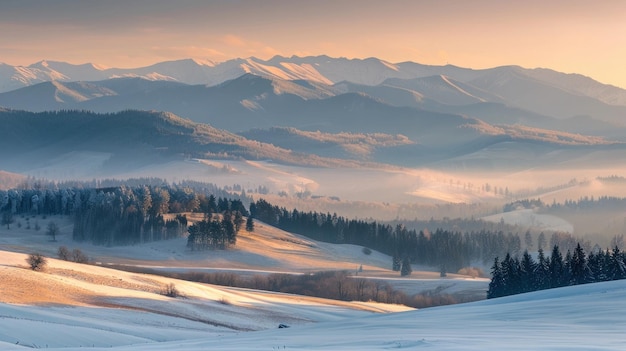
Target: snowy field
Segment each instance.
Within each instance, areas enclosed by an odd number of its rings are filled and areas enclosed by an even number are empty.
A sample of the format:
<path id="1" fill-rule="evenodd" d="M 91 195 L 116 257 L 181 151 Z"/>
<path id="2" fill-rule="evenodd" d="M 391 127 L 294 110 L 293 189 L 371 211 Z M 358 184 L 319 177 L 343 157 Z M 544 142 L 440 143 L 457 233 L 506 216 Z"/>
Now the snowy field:
<path id="1" fill-rule="evenodd" d="M 324 244 L 259 223 L 254 233 L 241 233 L 236 250 L 187 253 L 182 239 L 125 247 L 106 248 L 71 242 L 71 224 L 66 218 L 48 217 L 59 222 L 62 232 L 54 244 L 42 232 L 22 228 L 0 229 L 0 349 L 9 351 L 42 348 L 57 350 L 211 350 L 377 350 L 396 348 L 438 350 L 623 350 L 626 343 L 626 281 L 591 284 L 464 304 L 416 310 L 400 305 L 329 300 L 295 295 L 216 286 L 176 280 L 153 275 L 123 272 L 100 266 L 84 265 L 52 259 L 43 273 L 26 269 L 25 252 L 41 251 L 51 258 L 59 245 L 81 249 L 91 257 L 104 263 L 118 263 L 155 268 L 185 270 L 214 270 L 255 273 L 288 272 L 299 274 L 322 269 L 354 269 L 363 264 L 362 275 L 375 279 L 383 279 L 406 291 L 442 291 L 446 293 L 484 292 L 489 280 L 453 275 L 441 280 L 436 272 L 425 271 L 416 266 L 410 279 L 402 278 L 387 269 L 391 258 L 376 252 L 366 256 L 358 246 Z M 176 298 L 164 296 L 163 289 L 172 282 L 182 295 Z M 279 329 L 281 322 L 291 328 Z"/>
<path id="2" fill-rule="evenodd" d="M 465 304 L 411 311 L 401 306 L 331 301 L 284 294 L 266 293 L 242 289 L 224 288 L 186 282 L 175 282 L 186 298 L 169 298 L 149 290 L 172 280 L 164 278 L 113 271 L 102 267 L 87 266 L 52 260 L 47 272 L 33 272 L 22 267 L 24 254 L 1 252 L 0 274 L 3 278 L 1 295 L 3 300 L 42 296 L 45 301 L 12 301 L 0 303 L 0 350 L 23 350 L 31 348 L 44 348 L 60 350 L 184 350 L 379 350 L 396 348 L 438 350 L 623 350 L 626 343 L 626 299 L 626 280 L 557 289 Z M 291 328 L 277 329 L 279 323 L 289 324 Z"/>
<path id="3" fill-rule="evenodd" d="M 58 246 L 65 246 L 71 249 L 78 248 L 95 261 L 103 265 L 112 264 L 120 264 L 162 271 L 226 272 L 247 276 L 260 274 L 279 273 L 300 274 L 334 270 L 344 270 L 355 274 L 360 267 L 362 270 L 357 274 L 362 277 L 383 279 L 398 289 L 411 295 L 417 293 L 435 291 L 446 294 L 459 294 L 476 299 L 484 298 L 488 283 L 488 279 L 449 274 L 448 278 L 440 279 L 436 269 L 414 265 L 412 275 L 407 278 L 400 278 L 399 273 L 391 270 L 392 257 L 375 251 L 368 255 L 364 254 L 361 246 L 353 245 L 339 245 L 320 242 L 266 225 L 261 222 L 256 222 L 254 232 L 240 231 L 237 240 L 237 245 L 228 250 L 216 250 L 200 252 L 190 252 L 186 247 L 186 239 L 182 238 L 130 246 L 106 247 L 74 242 L 71 238 L 73 228 L 70 219 L 63 217 L 49 217 L 45 220 L 40 218 L 30 219 L 31 223 L 37 220 L 44 229 L 51 219 L 61 227 L 61 235 L 57 236 L 57 242 L 50 242 L 43 229 L 38 231 L 19 228 L 14 224 L 9 231 L 4 227 L 0 228 L 0 250 L 28 253 L 35 251 L 40 252 L 48 257 L 56 257 Z M 197 219 L 201 219 L 201 215 L 197 215 Z"/>
<path id="4" fill-rule="evenodd" d="M 391 258 L 375 251 L 366 256 L 360 246 L 322 243 L 257 222 L 254 233 L 240 232 L 236 248 L 225 251 L 188 252 L 185 238 L 124 247 L 105 247 L 71 241 L 72 223 L 67 217 L 29 218 L 31 224 L 38 223 L 44 228 L 50 220 L 56 222 L 62 232 L 53 243 L 43 230 L 36 231 L 14 223 L 11 229 L 0 228 L 0 349 L 22 348 L 123 347 L 136 344 L 178 341 L 273 329 L 282 323 L 295 327 L 311 324 L 345 320 L 376 314 L 413 310 L 405 306 L 365 302 L 347 302 L 285 294 L 224 287 L 175 280 L 158 276 L 124 272 L 106 268 L 106 264 L 121 264 L 158 270 L 181 271 L 227 272 L 243 275 L 280 273 L 300 274 L 325 270 L 344 270 L 356 272 L 362 266 L 359 276 L 383 280 L 410 294 L 428 291 L 475 294 L 479 298 L 484 295 L 488 280 L 456 275 L 443 279 L 438 278 L 438 273 L 422 270 L 417 265 L 411 278 L 400 278 L 398 273 L 390 270 Z M 84 265 L 53 259 L 59 246 L 79 249 L 103 266 Z M 28 253 L 38 251 L 50 258 L 45 272 L 34 272 L 27 269 L 25 259 Z M 168 283 L 174 283 L 182 298 L 164 297 L 163 292 Z"/>

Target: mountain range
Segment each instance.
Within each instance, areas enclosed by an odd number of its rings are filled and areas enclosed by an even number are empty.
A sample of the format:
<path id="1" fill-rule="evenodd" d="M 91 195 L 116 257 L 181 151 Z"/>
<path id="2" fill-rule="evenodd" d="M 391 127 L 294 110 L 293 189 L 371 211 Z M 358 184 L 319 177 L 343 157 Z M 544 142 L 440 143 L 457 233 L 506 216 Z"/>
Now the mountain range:
<path id="1" fill-rule="evenodd" d="M 229 60 L 220 64 L 187 59 L 160 63 L 151 66 L 133 69 L 103 68 L 94 64 L 74 65 L 62 62 L 42 61 L 27 67 L 0 64 L 0 106 L 35 111 L 66 109 L 86 109 L 102 112 L 114 112 L 124 109 L 145 109 L 166 110 L 191 119 L 233 131 L 273 127 L 275 121 L 263 124 L 264 117 L 289 114 L 289 122 L 278 121 L 280 126 L 302 127 L 293 121 L 293 111 L 311 112 L 319 117 L 319 108 L 299 105 L 304 101 L 326 101 L 318 104 L 330 105 L 347 100 L 332 98 L 351 93 L 356 93 L 395 107 L 410 107 L 415 109 L 476 118 L 492 124 L 521 124 L 533 127 L 620 138 L 622 131 L 616 131 L 615 127 L 623 128 L 626 124 L 626 90 L 597 82 L 590 78 L 574 74 L 566 74 L 546 69 L 527 69 L 516 66 L 505 66 L 480 70 L 450 66 L 431 66 L 410 62 L 394 64 L 376 58 L 360 59 L 331 58 L 326 56 L 289 58 L 277 56 L 266 61 L 255 58 Z M 242 117 L 248 121 L 238 128 L 218 121 L 216 115 L 228 115 L 231 122 L 252 111 L 256 118 Z M 347 106 L 334 106 L 341 111 Z M 327 114 L 329 108 L 320 108 Z M 353 106 L 362 102 L 352 101 Z M 252 77 L 264 78 L 255 81 Z"/>
<path id="2" fill-rule="evenodd" d="M 61 62 L 43 61 L 27 67 L 0 65 L 0 105 L 8 109 L 2 115 L 10 115 L 11 109 L 36 112 L 61 111 L 61 115 L 45 115 L 52 120 L 68 121 L 66 114 L 71 110 L 119 115 L 119 111 L 153 117 L 159 121 L 142 120 L 142 128 L 155 131 L 157 141 L 167 137 L 156 126 L 164 120 L 184 125 L 182 134 L 203 145 L 224 145 L 222 136 L 212 143 L 207 135 L 229 135 L 230 145 L 222 150 L 200 148 L 187 142 L 167 146 L 178 154 L 207 154 L 258 159 L 266 158 L 289 163 L 328 165 L 337 164 L 337 158 L 359 162 L 391 163 L 406 166 L 453 164 L 468 168 L 468 159 L 485 158 L 485 149 L 491 161 L 513 158 L 512 149 L 519 148 L 533 150 L 528 158 L 517 161 L 519 167 L 532 166 L 535 162 L 553 163 L 554 159 L 536 156 L 554 154 L 558 149 L 570 155 L 621 150 L 626 142 L 626 90 L 597 82 L 587 77 L 544 69 L 529 69 L 513 66 L 476 70 L 452 66 L 431 66 L 410 62 L 394 64 L 375 58 L 351 60 L 324 56 L 288 58 L 278 56 L 266 61 L 253 58 L 232 60 L 220 63 L 185 60 L 165 62 L 137 69 L 103 68 L 95 64 L 75 65 Z M 126 132 L 113 132 L 129 122 L 121 120 L 119 126 L 101 124 L 96 130 L 130 137 L 123 145 L 130 147 L 140 140 Z M 3 122 L 7 135 L 5 142 L 12 140 L 11 123 Z M 33 128 L 49 128 L 35 133 L 46 133 L 55 127 L 35 123 Z M 197 131 L 208 128 L 215 132 L 202 134 L 204 139 L 198 142 Z M 261 144 L 275 148 L 271 153 L 255 150 Z M 144 144 L 159 149 L 159 142 L 143 140 Z M 142 113 L 137 111 L 166 111 L 170 114 Z M 80 120 L 72 120 L 70 126 L 78 127 Z M 495 158 L 492 150 L 499 150 Z M 57 138 L 68 134 L 58 133 Z M 111 140 L 101 137 L 95 140 Z"/>

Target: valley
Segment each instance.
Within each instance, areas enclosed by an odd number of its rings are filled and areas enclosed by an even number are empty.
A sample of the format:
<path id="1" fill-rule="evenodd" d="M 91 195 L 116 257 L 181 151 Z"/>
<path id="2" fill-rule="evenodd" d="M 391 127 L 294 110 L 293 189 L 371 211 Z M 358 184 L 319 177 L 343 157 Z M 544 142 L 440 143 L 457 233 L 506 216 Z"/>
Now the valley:
<path id="1" fill-rule="evenodd" d="M 351 60 L 324 56 L 278 56 L 265 60 L 252 57 L 218 63 L 195 60 L 170 61 L 131 70 L 45 61 L 26 67 L 0 65 L 0 211 L 4 217 L 0 233 L 0 347 L 12 351 L 26 348 L 150 350 L 157 349 L 382 349 L 386 348 L 485 349 L 566 349 L 599 334 L 598 349 L 620 349 L 623 322 L 615 318 L 599 319 L 610 309 L 622 313 L 623 281 L 595 283 L 485 300 L 490 288 L 493 258 L 510 253 L 517 258 L 526 250 L 534 257 L 558 244 L 564 252 L 580 242 L 587 253 L 624 248 L 626 181 L 626 91 L 582 76 L 511 66 L 482 69 L 389 62 L 375 58 Z M 256 213 L 253 231 L 242 230 L 232 242 L 203 249 L 188 238 L 202 220 L 224 221 L 253 209 L 261 200 L 275 206 L 276 214 Z M 89 265 L 56 259 L 61 246 L 86 254 Z M 44 271 L 29 270 L 25 259 L 35 251 L 49 259 Z M 208 196 L 234 198 L 242 208 L 211 208 Z M 529 343 L 512 344 L 511 339 L 524 332 L 534 333 Z M 305 296 L 306 284 L 312 284 L 329 296 Z M 52 241 L 46 233 L 49 222 L 57 223 L 59 231 Z M 167 222 L 185 214 L 175 235 Z M 598 298 L 593 308 L 585 305 L 589 295 Z"/>

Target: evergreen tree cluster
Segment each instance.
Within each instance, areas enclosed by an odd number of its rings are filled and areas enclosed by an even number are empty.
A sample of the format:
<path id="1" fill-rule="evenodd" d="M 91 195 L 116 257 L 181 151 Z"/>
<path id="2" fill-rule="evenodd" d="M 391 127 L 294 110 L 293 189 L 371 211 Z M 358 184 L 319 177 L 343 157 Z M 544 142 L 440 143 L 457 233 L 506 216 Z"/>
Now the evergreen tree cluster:
<path id="1" fill-rule="evenodd" d="M 561 203 L 554 202 L 551 204 L 546 204 L 539 199 L 528 199 L 520 200 L 503 205 L 503 212 L 508 212 L 523 208 L 527 209 L 536 208 L 551 210 L 579 210 L 598 209 L 598 210 L 614 208 L 623 208 L 626 204 L 626 197 L 605 196 L 601 196 L 597 198 L 593 197 L 585 196 L 578 199 L 579 200 L 568 199 Z"/>
<path id="2" fill-rule="evenodd" d="M 126 245 L 180 237 L 187 233 L 187 219 L 181 212 L 223 213 L 228 211 L 239 228 L 243 222 L 243 216 L 248 213 L 242 199 L 249 200 L 243 195 L 239 198 L 229 199 L 225 197 L 216 198 L 209 191 L 215 190 L 214 185 L 195 182 L 192 187 L 184 185 L 161 183 L 163 185 L 138 185 L 134 186 L 116 185 L 108 187 L 94 188 L 85 187 L 86 183 L 74 182 L 75 187 L 62 187 L 54 183 L 35 182 L 32 187 L 0 191 L 0 210 L 7 219 L 5 225 L 9 225 L 9 217 L 15 214 L 46 215 L 69 215 L 74 221 L 73 239 L 77 241 L 88 241 L 98 245 Z M 108 180 L 108 184 L 116 184 L 116 181 Z M 233 242 L 231 237 L 227 242 Z"/>
<path id="3" fill-rule="evenodd" d="M 227 209 L 221 216 L 217 215 L 209 216 L 202 221 L 196 223 L 189 227 L 189 234 L 187 243 L 187 247 L 194 251 L 213 249 L 225 249 L 232 245 L 236 245 L 237 235 L 241 227 L 244 222 L 243 217 L 239 211 L 232 212 Z"/>
<path id="4" fill-rule="evenodd" d="M 433 232 L 410 230 L 401 224 L 392 225 L 353 219 L 347 219 L 336 214 L 312 212 L 302 212 L 295 209 L 291 211 L 271 204 L 263 199 L 260 199 L 250 205 L 251 216 L 268 224 L 287 231 L 303 235 L 318 240 L 327 242 L 365 246 L 395 257 L 391 267 L 400 272 L 405 257 L 412 263 L 443 267 L 450 272 L 455 272 L 464 267 L 469 266 L 470 262 L 480 260 L 487 263 L 497 256 L 502 256 L 507 252 L 520 252 L 521 244 L 519 235 L 510 233 L 505 234 L 501 231 L 495 232 L 486 230 L 462 233 L 455 231 L 438 229 Z"/>
<path id="5" fill-rule="evenodd" d="M 559 247 L 555 245 L 550 256 L 546 257 L 540 248 L 536 261 L 526 250 L 520 259 L 507 253 L 505 257 L 501 262 L 497 256 L 491 270 L 492 277 L 489 287 L 487 297 L 493 298 L 546 289 L 597 282 L 622 279 L 626 279 L 626 254 L 616 247 L 612 250 L 590 252 L 588 257 L 579 243 L 572 253 L 569 249 L 563 258 Z"/>

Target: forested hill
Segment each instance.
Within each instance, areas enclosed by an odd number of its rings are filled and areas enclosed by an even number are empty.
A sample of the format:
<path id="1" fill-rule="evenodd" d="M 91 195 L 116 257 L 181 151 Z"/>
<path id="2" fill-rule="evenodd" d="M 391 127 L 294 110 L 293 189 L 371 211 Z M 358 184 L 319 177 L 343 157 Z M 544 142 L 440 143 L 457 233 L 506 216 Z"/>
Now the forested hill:
<path id="1" fill-rule="evenodd" d="M 328 166 L 346 165 L 348 162 L 300 154 L 268 144 L 250 140 L 238 135 L 184 119 L 170 113 L 145 111 L 128 110 L 116 113 L 100 114 L 84 111 L 64 111 L 35 113 L 22 111 L 0 110 L 0 156 L 3 160 L 3 168 L 19 170 L 26 165 L 41 162 L 46 162 L 59 157 L 71 157 L 77 153 L 91 152 L 109 155 L 107 161 L 110 166 L 121 165 L 125 166 L 165 161 L 173 157 L 237 159 L 270 159 L 278 162 L 309 165 Z"/>

